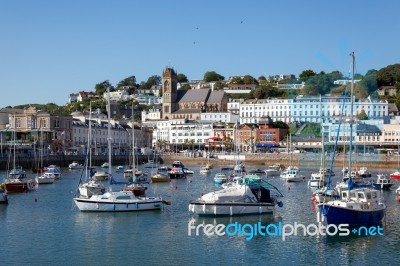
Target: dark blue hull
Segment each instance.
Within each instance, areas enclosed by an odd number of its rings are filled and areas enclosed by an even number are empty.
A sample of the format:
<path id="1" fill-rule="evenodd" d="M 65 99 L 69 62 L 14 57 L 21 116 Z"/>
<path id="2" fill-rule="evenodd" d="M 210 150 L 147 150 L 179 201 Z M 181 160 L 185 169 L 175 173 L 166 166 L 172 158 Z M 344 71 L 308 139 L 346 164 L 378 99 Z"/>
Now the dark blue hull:
<path id="1" fill-rule="evenodd" d="M 390 188 L 393 184 L 382 184 L 384 185 L 375 183 L 373 185 L 375 189 L 380 190 L 389 190 Z"/>
<path id="2" fill-rule="evenodd" d="M 364 225 L 377 224 L 381 222 L 384 217 L 385 213 L 385 209 L 372 211 L 361 211 L 343 208 L 338 207 L 329 205 L 319 205 L 321 214 L 325 217 L 327 224 L 335 224 Z"/>

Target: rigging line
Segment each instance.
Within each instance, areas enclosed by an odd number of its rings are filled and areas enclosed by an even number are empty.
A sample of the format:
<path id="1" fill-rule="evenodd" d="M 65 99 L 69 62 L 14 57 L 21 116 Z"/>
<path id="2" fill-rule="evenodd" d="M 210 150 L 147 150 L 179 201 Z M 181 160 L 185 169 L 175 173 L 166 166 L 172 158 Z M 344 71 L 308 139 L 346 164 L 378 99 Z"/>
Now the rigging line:
<path id="1" fill-rule="evenodd" d="M 329 188 L 330 184 L 331 176 L 334 160 L 336 154 L 338 141 L 341 127 L 343 116 L 343 112 L 346 100 L 347 90 L 348 86 L 346 86 L 343 95 L 343 100 L 342 104 L 341 109 L 339 120 L 339 124 L 336 136 L 334 148 L 333 155 L 331 159 L 330 168 L 330 170 L 328 174 L 328 183 L 327 185 Z M 350 137 L 352 137 L 351 135 Z M 349 171 L 351 171 L 350 169 Z"/>

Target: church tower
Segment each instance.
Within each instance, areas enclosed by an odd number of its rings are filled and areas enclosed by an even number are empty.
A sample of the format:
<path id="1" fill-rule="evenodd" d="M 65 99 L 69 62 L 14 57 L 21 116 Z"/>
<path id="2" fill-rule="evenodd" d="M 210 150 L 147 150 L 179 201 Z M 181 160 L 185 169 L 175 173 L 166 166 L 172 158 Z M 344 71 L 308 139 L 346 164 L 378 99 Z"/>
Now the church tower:
<path id="1" fill-rule="evenodd" d="M 164 119 L 171 119 L 172 115 L 171 114 L 177 110 L 177 75 L 174 70 L 175 69 L 171 68 L 166 67 L 162 75 L 163 82 L 162 91 L 163 102 L 162 117 Z"/>

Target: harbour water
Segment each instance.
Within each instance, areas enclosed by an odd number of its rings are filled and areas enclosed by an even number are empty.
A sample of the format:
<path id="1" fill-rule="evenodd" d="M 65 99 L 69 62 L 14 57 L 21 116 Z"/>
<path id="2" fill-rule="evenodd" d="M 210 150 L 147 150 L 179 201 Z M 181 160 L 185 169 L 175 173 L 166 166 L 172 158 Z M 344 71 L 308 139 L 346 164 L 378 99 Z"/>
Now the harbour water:
<path id="1" fill-rule="evenodd" d="M 173 204 L 160 211 L 121 213 L 82 213 L 75 207 L 72 199 L 75 193 L 81 172 L 63 169 L 62 179 L 50 185 L 42 185 L 34 192 L 9 195 L 9 202 L 8 206 L 0 205 L 1 240 L 0 245 L 2 265 L 189 265 L 292 265 L 296 264 L 335 265 L 396 264 L 398 260 L 397 253 L 400 246 L 400 207 L 394 190 L 400 185 L 397 181 L 391 191 L 382 192 L 388 206 L 387 215 L 383 224 L 383 236 L 360 236 L 351 234 L 347 236 L 290 236 L 283 241 L 280 236 L 264 236 L 258 235 L 247 241 L 245 235 L 227 236 L 207 235 L 200 233 L 197 237 L 194 230 L 189 237 L 188 230 L 188 222 L 193 222 L 194 226 L 201 224 L 254 224 L 260 221 L 263 225 L 284 223 L 288 224 L 301 223 L 305 225 L 317 224 L 317 209 L 311 200 L 312 192 L 307 186 L 307 182 L 293 183 L 284 183 L 280 177 L 265 178 L 272 184 L 279 188 L 284 195 L 282 208 L 277 207 L 274 215 L 211 218 L 200 218 L 188 212 L 188 203 L 204 193 L 217 189 L 213 183 L 213 176 L 219 170 L 215 167 L 209 176 L 198 175 L 199 167 L 193 167 L 195 174 L 184 180 L 174 180 L 169 183 L 159 183 L 149 184 L 148 195 L 158 194 Z M 122 175 L 117 173 L 115 178 L 122 179 Z M 309 177 L 310 171 L 304 171 L 305 175 Z M 6 177 L 3 171 L 2 178 Z M 339 169 L 334 170 L 339 173 Z"/>

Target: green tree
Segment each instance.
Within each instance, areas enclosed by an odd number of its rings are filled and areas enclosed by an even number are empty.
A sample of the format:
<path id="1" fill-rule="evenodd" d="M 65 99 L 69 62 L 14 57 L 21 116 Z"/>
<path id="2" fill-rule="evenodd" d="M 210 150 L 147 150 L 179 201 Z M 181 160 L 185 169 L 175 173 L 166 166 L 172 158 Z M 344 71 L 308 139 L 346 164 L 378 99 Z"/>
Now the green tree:
<path id="1" fill-rule="evenodd" d="M 249 75 L 245 75 L 242 79 L 243 83 L 246 84 L 258 84 L 257 80 L 253 77 Z"/>
<path id="2" fill-rule="evenodd" d="M 207 82 L 218 81 L 220 81 L 225 79 L 224 76 L 223 76 L 219 74 L 214 71 L 207 71 L 204 75 L 203 80 Z"/>
<path id="3" fill-rule="evenodd" d="M 161 85 L 161 77 L 157 75 L 152 75 L 154 76 L 149 77 L 147 81 L 145 82 L 141 82 L 139 89 L 147 90 L 151 88 L 152 86 L 157 85 Z"/>
<path id="4" fill-rule="evenodd" d="M 179 83 L 183 83 L 188 82 L 188 79 L 186 75 L 182 74 L 177 74 L 177 79 Z"/>
<path id="5" fill-rule="evenodd" d="M 223 89 L 225 85 L 223 82 L 219 81 L 216 81 L 218 82 L 215 82 L 214 89 L 217 90 L 223 90 Z"/>
<path id="6" fill-rule="evenodd" d="M 132 76 L 128 77 L 122 80 L 117 84 L 117 88 L 124 87 L 122 86 L 136 87 L 136 80 L 135 76 Z"/>
<path id="7" fill-rule="evenodd" d="M 110 88 L 110 91 L 113 91 L 114 89 L 114 88 L 108 80 L 104 81 L 95 85 L 95 90 L 96 94 L 102 96 L 107 90 L 107 88 Z"/>
<path id="8" fill-rule="evenodd" d="M 244 83 L 241 77 L 233 77 L 230 81 L 231 84 L 244 84 Z"/>
<path id="9" fill-rule="evenodd" d="M 279 121 L 275 121 L 273 122 L 273 126 L 274 128 L 289 129 L 288 123 L 287 125 L 285 122 L 278 120 Z"/>
<path id="10" fill-rule="evenodd" d="M 360 110 L 362 111 L 357 115 L 357 119 L 360 120 L 368 120 L 368 117 L 365 111 L 364 110 Z"/>
<path id="11" fill-rule="evenodd" d="M 301 90 L 301 94 L 304 95 L 319 95 L 319 91 L 317 86 L 315 85 L 305 85 Z"/>
<path id="12" fill-rule="evenodd" d="M 183 84 L 185 85 L 181 86 L 179 90 L 190 90 L 191 88 L 192 87 L 188 84 Z"/>
<path id="13" fill-rule="evenodd" d="M 306 80 L 311 77 L 317 75 L 316 72 L 315 72 L 312 70 L 309 69 L 307 70 L 302 71 L 299 75 L 300 78 L 305 81 Z"/>
<path id="14" fill-rule="evenodd" d="M 373 93 L 373 92 L 377 91 L 377 70 L 371 69 L 373 70 L 369 70 L 366 74 L 361 80 L 358 84 L 364 88 L 367 92 L 369 94 Z"/>
<path id="15" fill-rule="evenodd" d="M 379 87 L 381 86 L 385 86 L 396 85 L 396 83 L 400 82 L 400 64 L 395 64 L 393 65 L 388 65 L 388 66 L 381 69 L 377 72 L 377 82 Z"/>

